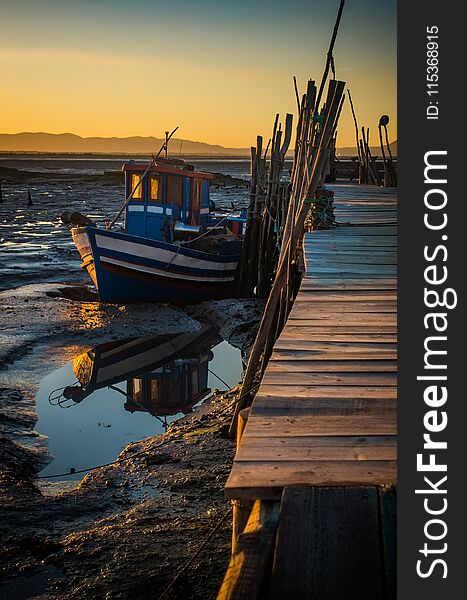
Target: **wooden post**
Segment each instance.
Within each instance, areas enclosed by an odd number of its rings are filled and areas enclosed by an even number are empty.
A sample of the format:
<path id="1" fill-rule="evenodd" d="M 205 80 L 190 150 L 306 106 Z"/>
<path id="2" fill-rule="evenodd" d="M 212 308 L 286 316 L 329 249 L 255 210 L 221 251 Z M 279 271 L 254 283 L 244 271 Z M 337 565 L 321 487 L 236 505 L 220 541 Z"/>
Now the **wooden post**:
<path id="1" fill-rule="evenodd" d="M 243 533 L 240 534 L 236 551 L 232 556 L 216 600 L 257 600 L 264 588 L 268 574 L 267 570 L 271 562 L 276 532 L 279 520 L 280 508 L 280 502 L 256 500 Z"/>
<path id="2" fill-rule="evenodd" d="M 252 222 L 255 204 L 257 175 L 258 171 L 257 166 L 257 151 L 255 147 L 251 147 L 250 174 L 250 195 L 245 236 L 242 247 L 238 279 L 238 288 L 240 296 L 247 296 L 247 281 L 248 277 L 250 253 L 252 244 Z"/>
<path id="3" fill-rule="evenodd" d="M 230 429 L 230 435 L 234 434 L 237 424 L 238 413 L 246 406 L 253 393 L 255 381 L 264 369 L 262 365 L 268 358 L 269 345 L 267 344 L 271 328 L 277 317 L 276 313 L 282 294 L 282 289 L 287 283 L 289 261 L 294 259 L 298 242 L 303 236 L 305 223 L 309 208 L 309 199 L 313 198 L 315 192 L 321 179 L 336 120 L 345 86 L 344 82 L 330 80 L 326 103 L 327 110 L 322 114 L 323 124 L 319 131 L 319 135 L 316 147 L 308 147 L 308 160 L 299 163 L 294 173 L 294 180 L 292 184 L 296 188 L 291 198 L 274 282 L 270 292 L 258 331 L 248 362 Z M 308 171 L 304 177 L 303 170 Z"/>
<path id="4" fill-rule="evenodd" d="M 378 128 L 380 143 L 382 154 L 384 170 L 384 186 L 387 187 L 390 185 L 389 178 L 390 180 L 386 158 L 383 142 L 382 133 L 382 129 L 381 120 L 378 126 Z"/>
<path id="5" fill-rule="evenodd" d="M 237 431 L 236 446 L 238 451 L 241 441 L 246 424 L 249 416 L 250 409 L 249 407 L 240 411 L 238 415 Z"/>
<path id="6" fill-rule="evenodd" d="M 243 532 L 247 523 L 252 507 L 252 502 L 247 500 L 232 500 L 232 548 L 231 552 L 233 556 L 237 551 L 238 536 Z M 237 433 L 236 447 L 238 451 L 246 424 L 249 416 L 250 408 L 246 408 L 241 410 L 238 416 Z"/>
<path id="7" fill-rule="evenodd" d="M 359 160 L 359 164 L 360 164 L 362 160 L 360 148 L 358 124 L 353 104 L 350 90 L 348 88 L 347 92 L 348 92 L 349 101 L 353 118 L 354 122 L 355 131 L 356 143 L 357 152 Z"/>
<path id="8" fill-rule="evenodd" d="M 326 64 L 323 76 L 321 82 L 317 98 L 316 105 L 319 106 L 324 89 L 328 76 L 330 67 L 333 62 L 333 51 L 338 31 L 343 10 L 345 4 L 345 0 L 340 0 L 340 4 L 338 12 L 331 39 L 330 45 L 328 50 Z"/>

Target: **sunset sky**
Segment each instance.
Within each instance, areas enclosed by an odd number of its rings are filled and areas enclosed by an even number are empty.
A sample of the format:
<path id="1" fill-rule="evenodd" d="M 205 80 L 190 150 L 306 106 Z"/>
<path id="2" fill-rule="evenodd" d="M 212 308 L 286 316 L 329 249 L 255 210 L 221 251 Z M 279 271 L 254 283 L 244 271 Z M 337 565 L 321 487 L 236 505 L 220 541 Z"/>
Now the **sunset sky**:
<path id="1" fill-rule="evenodd" d="M 84 136 L 163 136 L 163 132 L 180 125 L 179 137 L 234 147 L 250 146 L 258 133 L 268 137 L 276 113 L 296 112 L 292 76 L 296 74 L 302 92 L 308 77 L 320 80 L 339 0 L 162 0 L 0 0 L 0 67 L 2 74 L 2 91 L 0 99 L 0 133 L 15 133 L 24 131 L 69 132 Z M 359 120 L 373 130 L 372 143 L 377 144 L 377 123 L 382 113 L 390 114 L 390 139 L 396 139 L 396 0 L 347 0 L 334 53 L 338 78 L 345 80 L 350 88 Z M 354 145 L 354 130 L 348 103 L 341 117 L 338 142 L 339 147 Z"/>

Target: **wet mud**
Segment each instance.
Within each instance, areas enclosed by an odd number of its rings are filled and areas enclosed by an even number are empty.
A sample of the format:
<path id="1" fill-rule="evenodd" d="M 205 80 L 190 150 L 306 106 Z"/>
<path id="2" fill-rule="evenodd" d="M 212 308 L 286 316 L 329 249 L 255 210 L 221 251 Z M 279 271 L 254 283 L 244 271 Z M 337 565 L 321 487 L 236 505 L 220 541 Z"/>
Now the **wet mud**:
<path id="1" fill-rule="evenodd" d="M 231 528 L 229 508 L 223 490 L 234 453 L 234 443 L 226 436 L 233 409 L 231 392 L 215 393 L 194 412 L 171 424 L 168 431 L 130 444 L 111 463 L 88 472 L 81 481 L 68 481 L 66 477 L 39 480 L 38 475 L 51 458 L 47 438 L 37 431 L 36 395 L 41 378 L 87 349 L 109 341 L 152 334 L 169 334 L 198 331 L 207 324 L 214 326 L 221 337 L 240 349 L 246 360 L 262 311 L 262 304 L 253 300 L 222 300 L 182 308 L 166 305 L 123 305 L 99 304 L 85 274 L 79 271 L 79 259 L 72 246 L 67 229 L 58 223 L 58 215 L 64 207 L 104 220 L 120 200 L 121 190 L 115 175 L 74 178 L 28 174 L 6 179 L 3 171 L 3 200 L 0 206 L 0 530 L 3 545 L 0 554 L 0 597 L 11 599 L 33 598 L 120 599 L 157 598 L 214 599 L 229 559 Z M 212 533 L 212 538 L 185 571 L 183 567 L 193 558 L 205 538 Z M 29 188 L 35 206 L 25 206 Z M 230 195 L 222 196 L 228 207 Z"/>

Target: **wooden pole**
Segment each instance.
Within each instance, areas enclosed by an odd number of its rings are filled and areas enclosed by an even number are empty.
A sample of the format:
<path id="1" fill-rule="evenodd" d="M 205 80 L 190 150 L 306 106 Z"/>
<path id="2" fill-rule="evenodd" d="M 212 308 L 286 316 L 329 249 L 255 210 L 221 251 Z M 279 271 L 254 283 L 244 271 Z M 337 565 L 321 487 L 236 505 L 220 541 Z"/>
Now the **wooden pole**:
<path id="1" fill-rule="evenodd" d="M 359 160 L 359 163 L 361 163 L 361 156 L 359 140 L 359 135 L 358 124 L 353 104 L 350 90 L 348 88 L 347 92 L 348 92 L 349 101 L 353 118 L 354 122 L 355 129 L 355 133 L 357 152 Z"/>
<path id="2" fill-rule="evenodd" d="M 301 105 L 300 101 L 298 88 L 297 83 L 297 81 L 295 75 L 293 77 L 295 96 L 296 96 L 297 108 L 298 115 L 300 112 Z"/>
<path id="3" fill-rule="evenodd" d="M 321 100 L 322 95 L 328 76 L 330 67 L 333 63 L 333 51 L 338 32 L 343 10 L 345 4 L 345 0 L 340 0 L 340 5 L 338 11 L 337 16 L 332 35 L 330 45 L 328 50 L 326 63 L 324 72 L 323 77 L 321 81 L 316 103 L 316 106 L 319 107 Z"/>
<path id="4" fill-rule="evenodd" d="M 292 193 L 275 279 L 265 307 L 263 315 L 253 347 L 251 351 L 230 429 L 230 435 L 234 434 L 237 424 L 237 417 L 248 401 L 255 386 L 255 381 L 263 369 L 259 366 L 269 358 L 270 347 L 267 343 L 270 331 L 276 318 L 276 312 L 282 296 L 282 291 L 287 282 L 288 271 L 290 259 L 294 257 L 297 243 L 303 235 L 305 222 L 309 209 L 309 201 L 315 193 L 322 176 L 328 150 L 335 127 L 335 123 L 345 85 L 343 82 L 331 80 L 326 104 L 327 108 L 323 125 L 320 131 L 317 148 L 308 148 L 308 166 L 311 170 L 311 177 L 307 179 L 305 188 L 296 168 L 293 186 L 299 190 L 299 195 Z M 296 206 L 298 207 L 296 220 L 292 218 Z M 300 163 L 300 171 L 303 172 L 305 163 Z"/>
<path id="5" fill-rule="evenodd" d="M 280 502 L 256 500 L 254 504 L 243 533 L 239 536 L 237 548 L 231 559 L 216 600 L 257 600 L 265 591 L 266 572 L 272 556 L 276 531 L 278 525 L 280 512 Z"/>
<path id="6" fill-rule="evenodd" d="M 379 122 L 378 127 L 378 128 L 380 143 L 382 154 L 384 169 L 384 185 L 389 187 L 390 183 L 390 177 L 386 160 L 386 157 L 383 143 L 382 132 L 382 126 Z"/>

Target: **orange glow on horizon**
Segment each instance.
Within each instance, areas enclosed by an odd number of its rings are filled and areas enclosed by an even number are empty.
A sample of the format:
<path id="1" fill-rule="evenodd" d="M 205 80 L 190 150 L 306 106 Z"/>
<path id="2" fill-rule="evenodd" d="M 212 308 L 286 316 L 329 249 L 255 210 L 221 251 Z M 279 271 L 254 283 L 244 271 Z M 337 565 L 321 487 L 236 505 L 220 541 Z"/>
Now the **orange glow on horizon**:
<path id="1" fill-rule="evenodd" d="M 85 137 L 107 137 L 154 136 L 162 139 L 165 130 L 180 126 L 178 136 L 183 139 L 236 148 L 254 145 L 257 133 L 269 139 L 276 112 L 284 120 L 287 112 L 297 113 L 292 79 L 295 73 L 303 92 L 309 77 L 320 80 L 335 9 L 326 14 L 326 25 L 313 36 L 295 38 L 294 29 L 286 23 L 269 23 L 270 30 L 249 30 L 227 20 L 209 31 L 208 24 L 172 21 L 158 25 L 156 16 L 146 24 L 140 13 L 138 22 L 142 33 L 126 27 L 126 20 L 139 15 L 125 14 L 119 5 L 115 8 L 114 22 L 100 15 L 84 29 L 93 12 L 82 8 L 75 20 L 83 19 L 83 38 L 71 28 L 73 22 L 62 30 L 54 23 L 40 24 L 45 29 L 33 39 L 13 31 L 15 26 L 34 31 L 34 11 L 40 8 L 26 0 L 18 0 L 18 6 L 28 6 L 26 21 L 15 23 L 15 2 L 0 27 L 0 65 L 4 92 L 0 98 L 0 133 L 38 132 L 71 133 Z M 360 125 L 370 127 L 373 145 L 378 145 L 377 124 L 382 113 L 391 117 L 389 128 L 391 141 L 397 137 L 395 46 L 380 46 L 378 30 L 362 37 L 356 36 L 350 6 L 344 16 L 335 52 L 337 75 L 350 88 Z M 339 126 L 338 147 L 355 145 L 355 136 L 349 105 L 346 100 Z M 285 40 L 284 44 L 277 44 L 272 34 L 277 29 Z M 173 29 L 177 30 L 178 38 L 170 37 Z"/>

